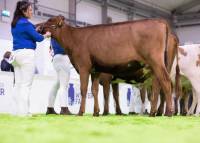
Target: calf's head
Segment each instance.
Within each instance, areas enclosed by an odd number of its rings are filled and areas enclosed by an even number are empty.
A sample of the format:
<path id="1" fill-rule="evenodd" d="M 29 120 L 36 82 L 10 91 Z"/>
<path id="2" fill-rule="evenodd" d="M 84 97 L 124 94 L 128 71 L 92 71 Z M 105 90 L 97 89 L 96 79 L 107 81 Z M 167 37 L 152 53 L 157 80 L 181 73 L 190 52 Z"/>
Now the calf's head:
<path id="1" fill-rule="evenodd" d="M 39 33 L 43 34 L 47 32 L 47 31 L 51 32 L 52 37 L 54 37 L 54 38 L 58 35 L 60 31 L 59 30 L 64 24 L 65 23 L 64 20 L 65 20 L 64 16 L 56 16 L 54 17 L 53 17 L 47 20 L 47 21 L 42 23 L 36 24 L 36 28 Z"/>

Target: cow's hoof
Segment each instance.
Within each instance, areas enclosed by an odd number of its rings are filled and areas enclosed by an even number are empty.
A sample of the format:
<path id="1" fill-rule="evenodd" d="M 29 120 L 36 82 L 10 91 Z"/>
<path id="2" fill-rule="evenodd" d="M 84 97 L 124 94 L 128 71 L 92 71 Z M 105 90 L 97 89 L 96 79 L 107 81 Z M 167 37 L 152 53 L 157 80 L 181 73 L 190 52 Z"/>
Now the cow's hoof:
<path id="1" fill-rule="evenodd" d="M 99 112 L 95 112 L 94 114 L 93 112 L 93 116 L 98 117 L 99 116 Z"/>
<path id="2" fill-rule="evenodd" d="M 121 115 L 122 113 L 120 109 L 116 109 L 116 113 L 117 115 Z"/>
<path id="3" fill-rule="evenodd" d="M 163 114 L 163 110 L 159 108 L 157 112 L 156 116 L 162 116 Z"/>
<path id="4" fill-rule="evenodd" d="M 162 116 L 163 114 L 159 112 L 155 115 L 158 116 Z"/>
<path id="5" fill-rule="evenodd" d="M 180 115 L 185 116 L 187 115 L 187 112 L 184 112 Z"/>
<path id="6" fill-rule="evenodd" d="M 172 117 L 173 113 L 168 111 L 168 113 L 166 110 L 165 115 L 165 116 Z"/>
<path id="7" fill-rule="evenodd" d="M 178 111 L 179 110 L 175 109 L 174 115 L 178 115 Z"/>
<path id="8" fill-rule="evenodd" d="M 178 115 L 178 111 L 179 110 L 175 109 L 174 115 Z"/>
<path id="9" fill-rule="evenodd" d="M 83 112 L 79 111 L 80 112 L 76 115 L 80 116 L 83 116 Z"/>
<path id="10" fill-rule="evenodd" d="M 151 113 L 150 112 L 149 117 L 155 117 L 156 115 L 156 113 Z"/>
<path id="11" fill-rule="evenodd" d="M 172 115 L 177 116 L 178 114 L 178 112 L 176 112 Z"/>
<path id="12" fill-rule="evenodd" d="M 116 115 L 122 115 L 122 112 L 120 111 L 116 111 Z"/>
<path id="13" fill-rule="evenodd" d="M 119 112 L 121 113 L 116 113 L 116 115 L 126 116 L 126 114 Z"/>
<path id="14" fill-rule="evenodd" d="M 110 114 L 107 112 L 103 112 L 103 114 L 101 115 L 106 116 Z"/>

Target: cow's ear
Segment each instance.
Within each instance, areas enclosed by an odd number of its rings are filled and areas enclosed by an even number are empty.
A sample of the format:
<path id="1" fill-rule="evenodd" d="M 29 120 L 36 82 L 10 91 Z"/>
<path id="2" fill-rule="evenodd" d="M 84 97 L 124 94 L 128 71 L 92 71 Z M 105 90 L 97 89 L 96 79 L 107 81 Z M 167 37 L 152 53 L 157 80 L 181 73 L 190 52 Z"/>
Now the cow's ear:
<path id="1" fill-rule="evenodd" d="M 60 17 L 64 22 L 65 18 L 65 17 L 61 15 Z"/>
<path id="2" fill-rule="evenodd" d="M 59 17 L 59 21 L 58 25 L 60 28 L 63 24 L 65 19 L 65 17 L 60 15 Z"/>
<path id="3" fill-rule="evenodd" d="M 63 22 L 61 21 L 59 21 L 58 25 L 60 28 L 63 24 Z"/>

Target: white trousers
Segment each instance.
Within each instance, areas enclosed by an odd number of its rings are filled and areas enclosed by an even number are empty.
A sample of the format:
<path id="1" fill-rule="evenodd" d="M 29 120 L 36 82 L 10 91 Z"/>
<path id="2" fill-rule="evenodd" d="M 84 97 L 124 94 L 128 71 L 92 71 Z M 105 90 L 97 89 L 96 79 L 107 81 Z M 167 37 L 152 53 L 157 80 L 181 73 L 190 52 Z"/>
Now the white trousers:
<path id="1" fill-rule="evenodd" d="M 14 90 L 13 94 L 14 100 L 15 103 L 17 108 L 16 109 L 15 114 L 20 115 L 28 115 L 29 113 L 29 106 L 30 101 L 29 100 L 30 96 L 30 92 L 33 80 L 35 68 L 35 51 L 31 49 L 21 49 L 14 51 L 15 58 L 15 62 L 13 63 L 14 69 L 15 79 Z"/>
<path id="2" fill-rule="evenodd" d="M 55 101 L 57 94 L 60 100 L 60 106 L 63 107 L 67 107 L 68 105 L 68 89 L 70 74 L 70 61 L 67 55 L 56 54 L 53 58 L 53 65 L 57 74 L 57 78 L 56 82 L 50 92 L 48 103 L 48 107 L 54 107 L 54 106 Z"/>

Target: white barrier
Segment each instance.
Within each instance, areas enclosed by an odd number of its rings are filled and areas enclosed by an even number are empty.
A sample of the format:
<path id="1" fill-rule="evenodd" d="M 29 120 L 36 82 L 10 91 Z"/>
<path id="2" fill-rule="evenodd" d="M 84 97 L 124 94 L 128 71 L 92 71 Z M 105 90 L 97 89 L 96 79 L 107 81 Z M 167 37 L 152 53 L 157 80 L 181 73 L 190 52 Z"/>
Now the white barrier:
<path id="1" fill-rule="evenodd" d="M 30 112 L 33 113 L 45 113 L 47 105 L 49 92 L 53 85 L 55 81 L 55 77 L 53 76 L 49 76 L 35 75 L 32 88 L 31 90 L 30 105 Z M 13 82 L 13 73 L 7 72 L 0 72 L 0 113 L 11 113 L 14 107 L 13 106 L 12 100 Z M 79 76 L 72 70 L 71 72 L 69 89 L 69 100 L 68 102 L 70 111 L 73 113 L 78 113 L 81 99 L 80 88 Z M 133 98 L 138 98 L 137 95 L 138 97 L 137 89 L 133 88 L 132 87 L 131 85 L 127 84 L 120 84 L 119 87 L 120 100 L 120 104 L 123 113 L 128 113 L 130 105 L 132 106 Z M 86 104 L 86 113 L 93 113 L 94 100 L 91 91 L 91 82 L 89 82 L 88 89 Z M 103 97 L 103 90 L 101 85 L 99 88 L 99 92 L 98 97 L 99 99 L 100 113 L 103 113 L 103 102 L 104 104 Z M 114 105 L 113 96 L 110 96 L 110 103 L 109 105 L 110 109 L 110 113 L 115 113 L 114 110 Z M 59 100 L 56 100 L 55 107 L 55 109 L 58 113 L 60 109 L 59 104 Z M 134 106 L 136 112 L 140 112 L 141 108 L 138 106 L 135 108 Z M 109 93 L 112 94 L 112 91 Z"/>
<path id="2" fill-rule="evenodd" d="M 11 105 L 13 105 L 11 95 L 12 95 L 13 83 L 13 73 L 0 72 L 0 113 L 12 113 L 12 111 L 14 107 Z"/>

